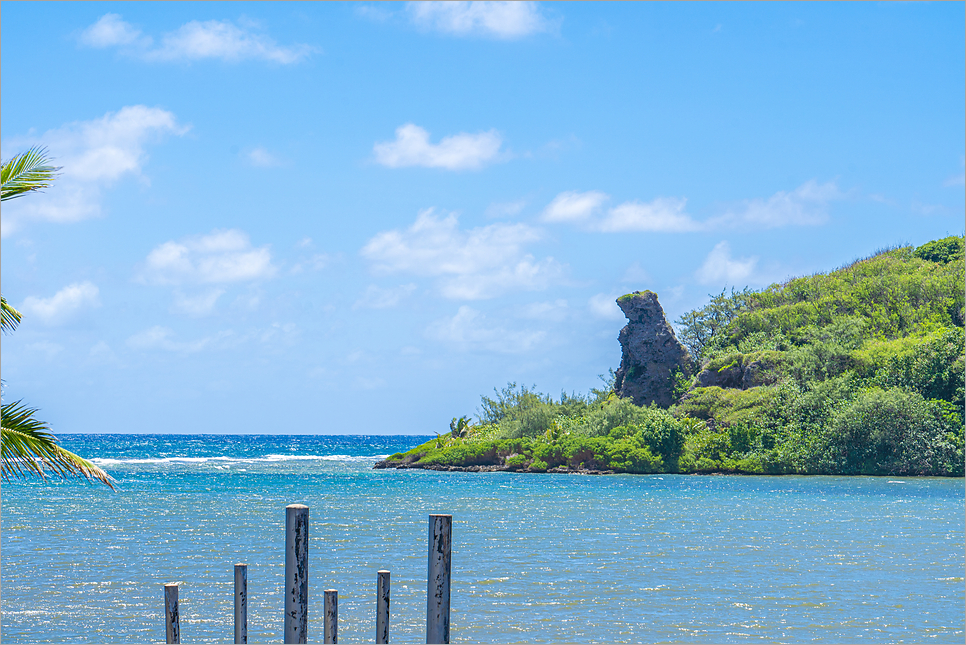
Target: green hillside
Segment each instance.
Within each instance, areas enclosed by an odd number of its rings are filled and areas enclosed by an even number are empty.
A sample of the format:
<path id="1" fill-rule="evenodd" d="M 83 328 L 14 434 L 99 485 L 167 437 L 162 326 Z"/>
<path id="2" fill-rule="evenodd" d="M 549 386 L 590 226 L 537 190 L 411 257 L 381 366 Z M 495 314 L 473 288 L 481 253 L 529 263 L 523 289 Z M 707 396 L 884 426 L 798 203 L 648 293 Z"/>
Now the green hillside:
<path id="1" fill-rule="evenodd" d="M 592 470 L 622 472 L 705 472 L 964 476 L 964 238 L 950 237 L 920 246 L 890 249 L 831 272 L 802 277 L 758 291 L 724 292 L 677 321 L 678 337 L 692 355 L 694 378 L 676 383 L 676 402 L 668 409 L 640 407 L 604 389 L 557 399 L 514 384 L 483 398 L 476 425 L 455 422 L 451 431 L 406 453 L 394 455 L 379 467 L 476 467 L 536 471 Z"/>

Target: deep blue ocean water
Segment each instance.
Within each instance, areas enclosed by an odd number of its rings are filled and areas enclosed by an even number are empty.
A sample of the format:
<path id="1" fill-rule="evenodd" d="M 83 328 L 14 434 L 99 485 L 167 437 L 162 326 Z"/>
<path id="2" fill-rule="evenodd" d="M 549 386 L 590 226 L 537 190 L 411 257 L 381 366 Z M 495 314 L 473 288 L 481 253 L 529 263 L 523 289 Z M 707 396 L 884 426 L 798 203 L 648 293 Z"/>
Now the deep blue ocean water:
<path id="1" fill-rule="evenodd" d="M 163 643 L 163 583 L 180 582 L 182 642 L 232 642 L 233 564 L 249 564 L 249 642 L 281 642 L 285 505 L 298 502 L 310 506 L 310 641 L 322 642 L 322 590 L 339 590 L 340 643 L 373 642 L 376 570 L 392 571 L 391 642 L 424 642 L 428 514 L 453 514 L 452 642 L 706 642 L 963 643 L 966 557 L 964 479 L 931 478 L 692 476 L 600 476 L 372 470 L 375 460 L 428 439 L 423 436 L 61 436 L 62 445 L 96 461 L 117 479 L 117 491 L 76 481 L 3 483 L 0 553 L 0 638 L 5 643 Z"/>

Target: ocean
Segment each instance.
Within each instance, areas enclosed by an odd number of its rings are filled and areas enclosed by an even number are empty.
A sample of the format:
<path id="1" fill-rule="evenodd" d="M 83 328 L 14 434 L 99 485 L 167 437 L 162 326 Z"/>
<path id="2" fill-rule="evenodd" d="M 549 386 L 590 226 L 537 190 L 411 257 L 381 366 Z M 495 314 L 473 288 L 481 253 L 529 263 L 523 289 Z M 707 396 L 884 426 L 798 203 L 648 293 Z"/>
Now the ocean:
<path id="1" fill-rule="evenodd" d="M 963 478 L 632 475 L 604 476 L 373 470 L 375 460 L 425 441 L 428 437 L 388 436 L 63 435 L 62 445 L 96 462 L 117 478 L 116 490 L 79 481 L 4 482 L 0 499 L 0 639 L 5 643 L 164 643 L 163 584 L 179 582 L 182 642 L 232 643 L 233 564 L 248 563 L 249 642 L 282 642 L 285 505 L 299 502 L 309 506 L 309 640 L 321 643 L 323 589 L 339 591 L 339 642 L 373 642 L 375 631 L 376 570 L 391 570 L 390 642 L 424 642 L 428 514 L 453 514 L 451 642 L 502 643 L 679 642 L 683 643 L 820 642 L 963 643 L 966 599 L 966 498 Z"/>

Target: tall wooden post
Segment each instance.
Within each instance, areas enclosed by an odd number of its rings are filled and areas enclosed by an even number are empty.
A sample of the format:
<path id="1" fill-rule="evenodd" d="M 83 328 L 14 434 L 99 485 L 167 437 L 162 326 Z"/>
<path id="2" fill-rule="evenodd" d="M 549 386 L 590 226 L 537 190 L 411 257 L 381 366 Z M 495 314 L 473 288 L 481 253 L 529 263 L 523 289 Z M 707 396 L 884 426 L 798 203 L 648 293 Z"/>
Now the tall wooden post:
<path id="1" fill-rule="evenodd" d="M 451 555 L 452 515 L 429 515 L 428 550 L 427 618 L 426 644 L 448 644 L 450 639 L 450 603 Z"/>
<path id="2" fill-rule="evenodd" d="M 377 575 L 376 626 L 376 633 L 375 644 L 388 644 L 389 628 L 390 590 L 390 572 L 387 570 L 378 570 Z"/>
<path id="3" fill-rule="evenodd" d="M 247 564 L 238 563 L 234 565 L 234 644 L 247 644 Z"/>
<path id="4" fill-rule="evenodd" d="M 307 643 L 308 571 L 308 530 L 309 508 L 301 504 L 293 504 L 286 507 L 285 586 L 284 643 Z"/>
<path id="5" fill-rule="evenodd" d="M 165 615 L 165 632 L 167 644 L 180 644 L 180 634 L 179 599 L 179 587 L 177 583 L 169 583 L 164 585 Z"/>

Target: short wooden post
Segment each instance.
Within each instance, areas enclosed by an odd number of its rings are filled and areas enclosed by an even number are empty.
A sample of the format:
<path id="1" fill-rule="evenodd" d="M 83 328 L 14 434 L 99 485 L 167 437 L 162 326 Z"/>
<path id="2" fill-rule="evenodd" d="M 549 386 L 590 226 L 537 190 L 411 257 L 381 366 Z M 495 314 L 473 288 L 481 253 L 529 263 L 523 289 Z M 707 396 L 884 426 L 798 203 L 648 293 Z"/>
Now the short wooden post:
<path id="1" fill-rule="evenodd" d="M 324 590 L 324 643 L 329 644 L 338 644 L 338 591 L 333 589 Z"/>
<path id="2" fill-rule="evenodd" d="M 284 643 L 307 643 L 308 571 L 308 526 L 309 508 L 301 504 L 293 504 L 286 507 L 286 541 L 285 564 L 285 584 Z"/>
<path id="3" fill-rule="evenodd" d="M 179 585 L 176 583 L 169 583 L 164 585 L 165 613 L 165 627 L 166 643 L 170 644 L 174 643 L 179 644 L 180 640 L 179 595 Z"/>
<path id="4" fill-rule="evenodd" d="M 448 644 L 450 640 L 450 603 L 451 557 L 452 515 L 429 515 L 427 610 L 426 644 Z"/>
<path id="5" fill-rule="evenodd" d="M 387 570 L 378 570 L 377 575 L 376 623 L 376 633 L 375 644 L 387 644 L 389 635 L 390 582 L 390 572 Z"/>
<path id="6" fill-rule="evenodd" d="M 247 644 L 247 564 L 238 563 L 234 565 L 234 644 Z"/>

